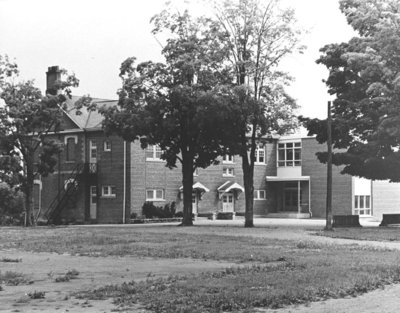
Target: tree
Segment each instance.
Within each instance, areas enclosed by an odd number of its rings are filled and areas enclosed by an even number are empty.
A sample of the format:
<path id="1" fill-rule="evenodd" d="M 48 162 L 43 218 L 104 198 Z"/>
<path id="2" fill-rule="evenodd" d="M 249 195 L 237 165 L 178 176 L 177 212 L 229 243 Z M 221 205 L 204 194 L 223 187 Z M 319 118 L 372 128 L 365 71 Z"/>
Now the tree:
<path id="1" fill-rule="evenodd" d="M 325 82 L 328 88 L 329 93 L 336 96 L 332 109 L 333 128 L 332 133 L 334 147 L 342 150 L 333 154 L 333 163 L 337 165 L 344 165 L 342 173 L 373 179 L 388 179 L 392 181 L 400 181 L 400 73 L 400 3 L 396 0 L 341 0 L 340 8 L 349 23 L 359 34 L 346 43 L 325 45 L 321 50 L 322 54 L 316 62 L 326 66 L 329 71 L 329 77 Z M 316 134 L 318 142 L 326 142 L 326 131 L 325 120 L 302 118 L 308 129 L 310 134 Z M 321 161 L 326 162 L 326 153 L 319 153 L 318 157 Z"/>
<path id="2" fill-rule="evenodd" d="M 229 115 L 235 121 L 229 125 L 235 125 L 227 133 L 229 137 L 224 141 L 232 154 L 241 155 L 244 180 L 246 210 L 245 215 L 245 227 L 253 227 L 254 173 L 255 154 L 258 145 L 263 138 L 278 133 L 284 133 L 296 127 L 297 123 L 294 114 L 297 107 L 295 102 L 284 90 L 284 86 L 290 82 L 290 77 L 277 69 L 279 62 L 287 55 L 296 50 L 300 51 L 304 48 L 299 44 L 299 36 L 301 32 L 294 29 L 295 24 L 294 11 L 290 9 L 280 10 L 277 0 L 272 0 L 262 3 L 256 0 L 240 0 L 236 1 L 224 1 L 221 7 L 218 0 L 214 2 L 216 16 L 215 29 L 220 29 L 221 35 L 216 37 L 221 39 L 222 51 L 226 51 L 226 61 L 231 67 L 233 74 L 232 85 L 236 86 L 231 91 L 232 98 L 229 107 Z"/>
<path id="3" fill-rule="evenodd" d="M 22 173 L 21 187 L 26 199 L 24 217 L 24 225 L 29 226 L 35 223 L 33 216 L 33 186 L 35 177 L 39 174 L 45 176 L 54 171 L 57 160 L 57 155 L 61 150 L 61 143 L 46 136 L 51 132 L 57 132 L 60 127 L 62 116 L 62 106 L 71 91 L 69 87 L 78 86 L 78 81 L 74 75 L 68 75 L 65 70 L 66 80 L 62 81 L 56 81 L 54 93 L 43 96 L 38 88 L 34 87 L 33 81 L 18 81 L 19 74 L 17 65 L 6 56 L 0 56 L 0 97 L 5 102 L 0 109 L 0 149 L 4 162 L 1 162 L 3 172 Z"/>
<path id="4" fill-rule="evenodd" d="M 192 225 L 192 199 L 193 171 L 199 167 L 204 168 L 216 162 L 217 156 L 222 154 L 224 150 L 220 140 L 222 131 L 228 120 L 218 105 L 224 98 L 214 87 L 222 81 L 230 81 L 229 74 L 225 69 L 222 61 L 223 53 L 218 47 L 211 20 L 202 17 L 192 18 L 187 11 L 172 13 L 167 9 L 152 18 L 154 29 L 153 34 L 168 33 L 167 43 L 162 51 L 166 63 L 143 62 L 136 65 L 135 57 L 129 58 L 122 63 L 120 73 L 122 80 L 122 87 L 119 91 L 119 106 L 102 111 L 105 116 L 104 124 L 106 132 L 114 132 L 129 141 L 139 140 L 142 148 L 152 145 L 158 145 L 162 150 L 161 158 L 166 161 L 166 167 L 175 168 L 180 161 L 182 167 L 183 196 L 184 208 L 182 225 L 188 226 Z"/>

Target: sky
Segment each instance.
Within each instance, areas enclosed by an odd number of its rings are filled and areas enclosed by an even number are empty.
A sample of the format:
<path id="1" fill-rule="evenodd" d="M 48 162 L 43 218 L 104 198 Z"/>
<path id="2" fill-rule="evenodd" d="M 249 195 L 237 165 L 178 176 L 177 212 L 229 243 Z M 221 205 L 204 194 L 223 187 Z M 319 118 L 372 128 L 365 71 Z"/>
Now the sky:
<path id="1" fill-rule="evenodd" d="M 158 41 L 151 33 L 150 18 L 163 9 L 165 0 L 70 0 L 66 1 L 54 0 L 0 0 L 0 54 L 6 54 L 17 62 L 22 79 L 34 79 L 37 87 L 45 91 L 45 73 L 48 67 L 56 65 L 75 73 L 80 80 L 80 86 L 73 91 L 73 95 L 89 95 L 96 98 L 117 99 L 116 93 L 122 82 L 118 76 L 121 63 L 127 58 L 134 56 L 140 61 L 163 61 L 160 53 L 161 47 Z M 288 89 L 289 94 L 296 99 L 300 107 L 299 114 L 311 117 L 326 118 L 327 101 L 333 98 L 328 95 L 326 87 L 322 81 L 329 74 L 324 66 L 315 64 L 315 60 L 319 57 L 319 49 L 326 44 L 348 41 L 354 34 L 339 9 L 338 0 L 282 0 L 283 4 L 294 8 L 299 25 L 308 31 L 302 38 L 302 43 L 308 47 L 303 54 L 292 54 L 282 61 L 281 67 L 296 79 Z M 197 12 L 209 9 L 195 4 L 194 10 Z M 177 5 L 183 5 L 181 0 Z"/>

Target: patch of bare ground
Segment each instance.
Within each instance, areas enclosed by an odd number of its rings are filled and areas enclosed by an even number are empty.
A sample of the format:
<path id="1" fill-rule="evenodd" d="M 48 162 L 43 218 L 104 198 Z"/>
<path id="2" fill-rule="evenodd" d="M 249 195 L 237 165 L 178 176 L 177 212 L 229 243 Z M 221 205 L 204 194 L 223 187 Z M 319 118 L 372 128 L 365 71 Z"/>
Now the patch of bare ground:
<path id="1" fill-rule="evenodd" d="M 27 276 L 33 284 L 23 284 L 16 286 L 3 286 L 4 291 L 0 291 L 0 312 L 78 312 L 111 312 L 117 308 L 110 299 L 102 300 L 78 300 L 70 295 L 81 290 L 89 290 L 110 284 L 119 284 L 133 280 L 138 281 L 149 278 L 166 277 L 172 274 L 184 274 L 218 270 L 234 265 L 229 262 L 195 260 L 191 259 L 158 259 L 127 257 L 92 257 L 64 255 L 52 253 L 35 253 L 10 250 L 8 251 L 0 251 L 0 258 L 17 258 L 23 261 L 16 263 L 0 263 L 0 270 L 4 272 L 9 271 L 21 273 Z M 57 277 L 63 277 L 67 272 L 77 270 L 80 275 L 67 281 L 56 282 Z M 28 295 L 36 292 L 43 292 L 45 298 L 33 299 Z M 136 312 L 145 312 L 137 306 L 130 309 Z"/>

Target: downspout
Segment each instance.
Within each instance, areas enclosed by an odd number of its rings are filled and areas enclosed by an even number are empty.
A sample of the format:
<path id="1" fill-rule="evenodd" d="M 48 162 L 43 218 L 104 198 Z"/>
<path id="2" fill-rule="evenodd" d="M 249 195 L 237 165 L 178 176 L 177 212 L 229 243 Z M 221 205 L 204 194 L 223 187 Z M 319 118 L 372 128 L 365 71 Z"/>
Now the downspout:
<path id="1" fill-rule="evenodd" d="M 127 160 L 126 155 L 126 142 L 124 139 L 124 162 L 123 179 L 123 216 L 122 220 L 124 225 L 126 222 L 126 172 L 127 168 L 126 164 Z"/>

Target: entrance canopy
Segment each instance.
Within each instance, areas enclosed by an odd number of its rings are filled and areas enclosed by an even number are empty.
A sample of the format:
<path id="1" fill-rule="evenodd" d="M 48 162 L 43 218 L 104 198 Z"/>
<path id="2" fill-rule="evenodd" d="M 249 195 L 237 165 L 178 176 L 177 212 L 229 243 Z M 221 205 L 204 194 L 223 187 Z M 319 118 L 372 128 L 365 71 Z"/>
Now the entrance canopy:
<path id="1" fill-rule="evenodd" d="M 281 202 L 283 203 L 283 207 L 280 209 L 287 210 L 287 207 L 291 207 L 296 208 L 299 217 L 306 209 L 311 217 L 312 216 L 311 205 L 311 191 L 310 176 L 287 176 L 289 177 L 281 176 L 266 176 L 267 183 L 276 183 L 276 186 L 283 186 L 283 189 L 281 189 Z M 305 192 L 306 193 L 308 188 L 308 202 L 305 201 Z M 307 189 L 302 193 L 303 187 L 305 185 Z M 285 187 L 286 183 L 290 183 L 290 186 Z M 305 182 L 303 185 L 301 182 Z"/>
<path id="2" fill-rule="evenodd" d="M 281 182 L 298 181 L 310 181 L 310 176 L 306 176 L 290 177 L 286 177 L 270 176 L 266 176 L 266 181 L 271 182 Z"/>
<path id="3" fill-rule="evenodd" d="M 219 187 L 217 189 L 219 193 L 219 198 L 221 199 L 223 195 L 223 194 L 227 193 L 232 192 L 236 194 L 236 198 L 238 198 L 239 194 L 242 192 L 244 192 L 244 188 L 236 182 L 227 181 L 224 183 Z"/>
<path id="4" fill-rule="evenodd" d="M 203 193 L 211 191 L 209 189 L 199 182 L 195 182 L 197 183 L 194 183 L 192 187 L 194 191 L 199 191 Z M 182 186 L 178 189 L 182 192 L 183 190 L 183 186 Z"/>
<path id="5" fill-rule="evenodd" d="M 202 198 L 203 194 L 210 191 L 209 189 L 199 182 L 197 182 L 192 185 L 193 191 L 195 193 L 198 195 L 200 201 Z M 183 187 L 182 185 L 179 189 L 180 198 L 183 198 Z"/>

